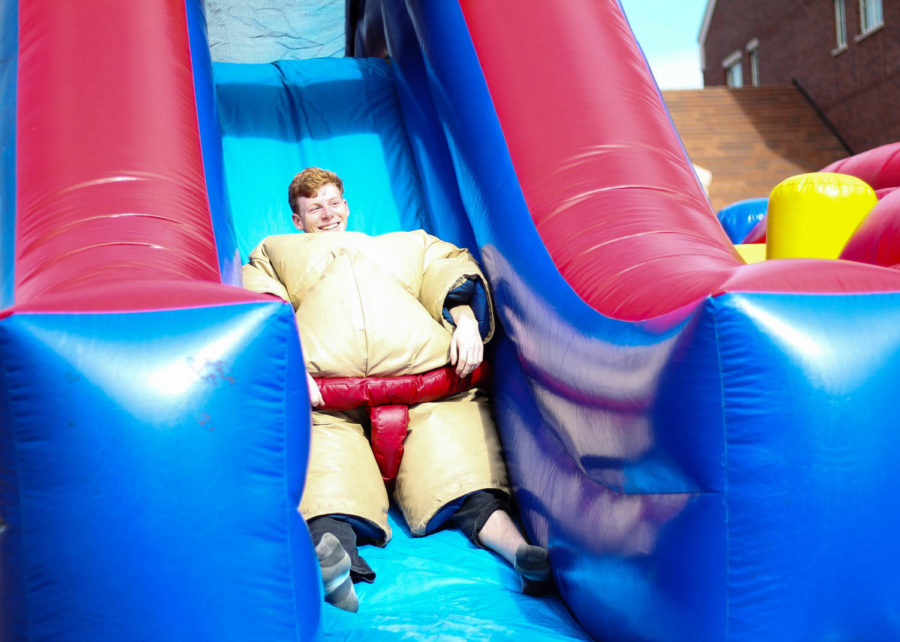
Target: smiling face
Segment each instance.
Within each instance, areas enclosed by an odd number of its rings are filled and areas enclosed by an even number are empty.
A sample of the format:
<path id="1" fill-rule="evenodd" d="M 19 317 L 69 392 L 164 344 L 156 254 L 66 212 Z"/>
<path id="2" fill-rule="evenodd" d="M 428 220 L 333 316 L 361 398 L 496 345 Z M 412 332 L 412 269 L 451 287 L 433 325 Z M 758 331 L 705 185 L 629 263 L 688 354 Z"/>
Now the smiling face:
<path id="1" fill-rule="evenodd" d="M 297 196 L 296 201 L 296 210 L 292 217 L 295 226 L 299 229 L 308 233 L 344 231 L 349 213 L 349 208 L 338 187 L 332 183 L 326 183 L 311 197 Z"/>

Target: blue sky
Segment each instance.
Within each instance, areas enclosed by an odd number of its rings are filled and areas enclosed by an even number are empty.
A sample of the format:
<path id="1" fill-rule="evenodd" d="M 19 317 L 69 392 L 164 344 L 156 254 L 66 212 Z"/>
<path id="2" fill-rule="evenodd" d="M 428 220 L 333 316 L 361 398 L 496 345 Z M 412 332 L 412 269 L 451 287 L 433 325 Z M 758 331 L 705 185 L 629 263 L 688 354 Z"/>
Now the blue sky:
<path id="1" fill-rule="evenodd" d="M 700 69 L 699 47 L 697 39 L 708 0 L 620 0 L 637 39 L 650 63 L 651 68 L 661 89 L 682 89 L 703 87 Z"/>

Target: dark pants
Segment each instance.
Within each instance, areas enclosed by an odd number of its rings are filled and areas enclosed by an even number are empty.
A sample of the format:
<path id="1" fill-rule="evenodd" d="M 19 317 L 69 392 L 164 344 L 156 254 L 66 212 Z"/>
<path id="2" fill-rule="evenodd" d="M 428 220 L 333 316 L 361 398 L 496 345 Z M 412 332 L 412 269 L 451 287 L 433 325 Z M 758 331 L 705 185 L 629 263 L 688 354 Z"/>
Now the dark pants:
<path id="1" fill-rule="evenodd" d="M 478 534 L 488 519 L 497 509 L 507 509 L 508 501 L 505 493 L 488 490 L 484 490 L 469 494 L 451 518 L 453 524 L 478 546 L 482 546 L 478 538 Z M 354 582 L 363 581 L 372 583 L 375 578 L 375 573 L 358 553 L 357 534 L 350 523 L 338 518 L 326 515 L 311 519 L 308 523 L 314 546 L 318 544 L 324 534 L 329 531 L 339 540 L 351 559 L 351 577 Z"/>

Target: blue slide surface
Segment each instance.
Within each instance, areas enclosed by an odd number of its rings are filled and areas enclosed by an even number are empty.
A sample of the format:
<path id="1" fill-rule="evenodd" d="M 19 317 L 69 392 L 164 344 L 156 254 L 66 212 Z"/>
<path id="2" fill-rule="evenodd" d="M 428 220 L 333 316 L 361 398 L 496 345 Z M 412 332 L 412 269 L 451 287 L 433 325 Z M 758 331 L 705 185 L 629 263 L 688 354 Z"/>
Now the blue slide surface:
<path id="1" fill-rule="evenodd" d="M 386 61 L 369 58 L 327 58 L 254 65 L 223 63 L 214 65 L 229 199 L 242 258 L 267 234 L 294 232 L 287 200 L 287 185 L 298 170 L 313 164 L 335 170 L 342 176 L 351 213 L 348 229 L 376 233 L 424 228 L 434 230 L 429 220 L 437 216 L 460 218 L 459 212 L 429 212 L 400 110 L 393 71 Z M 353 615 L 328 606 L 323 608 L 323 630 L 327 638 L 361 640 L 394 639 L 402 633 L 414 639 L 566 640 L 587 638 L 557 595 L 538 598 L 522 595 L 516 573 L 503 561 L 488 551 L 477 549 L 457 530 L 444 530 L 419 539 L 412 537 L 398 513 L 392 511 L 390 519 L 394 537 L 384 549 L 368 546 L 360 551 L 378 575 L 374 584 L 356 584 L 361 610 Z"/>

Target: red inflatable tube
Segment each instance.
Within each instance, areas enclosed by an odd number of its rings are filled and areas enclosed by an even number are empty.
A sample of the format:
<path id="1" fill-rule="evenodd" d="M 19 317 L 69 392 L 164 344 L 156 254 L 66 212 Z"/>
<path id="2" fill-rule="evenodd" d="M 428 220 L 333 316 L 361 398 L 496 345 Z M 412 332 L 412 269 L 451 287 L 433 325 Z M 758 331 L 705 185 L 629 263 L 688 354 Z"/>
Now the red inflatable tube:
<path id="1" fill-rule="evenodd" d="M 880 200 L 868 215 L 845 247 L 839 258 L 882 266 L 896 266 L 900 261 L 900 194 L 896 188 L 900 185 L 900 142 L 878 147 L 834 163 L 822 170 L 849 174 L 863 180 L 876 190 Z"/>
<path id="2" fill-rule="evenodd" d="M 878 192 L 900 186 L 900 142 L 878 147 L 835 162 L 824 168 L 822 172 L 835 172 L 855 176 L 863 180 Z"/>
<path id="3" fill-rule="evenodd" d="M 644 321 L 680 310 L 691 310 L 708 297 L 727 292 L 836 293 L 894 292 L 900 290 L 900 276 L 895 271 L 837 262 L 838 267 L 787 260 L 762 267 L 743 263 L 718 221 L 687 158 L 650 73 L 616 0 L 569 0 L 565 11 L 539 12 L 540 3 L 515 0 L 459 0 L 522 193 L 535 226 L 560 274 L 583 301 L 605 316 L 627 321 Z M 897 155 L 865 163 L 867 172 L 880 177 L 878 182 L 858 174 L 876 189 L 888 188 L 900 166 L 900 147 Z M 536 97 L 523 110 L 522 96 Z M 504 38 L 495 37 L 499 24 L 503 24 Z M 555 70 L 536 78 L 535 70 Z"/>
<path id="4" fill-rule="evenodd" d="M 19 2 L 20 56 L 17 77 L 16 172 L 15 306 L 18 311 L 111 311 L 161 309 L 264 300 L 257 295 L 221 284 L 203 166 L 189 54 L 189 38 L 183 1 L 143 0 L 139 2 L 71 3 Z M 143 26 L 122 37 L 123 24 Z"/>

